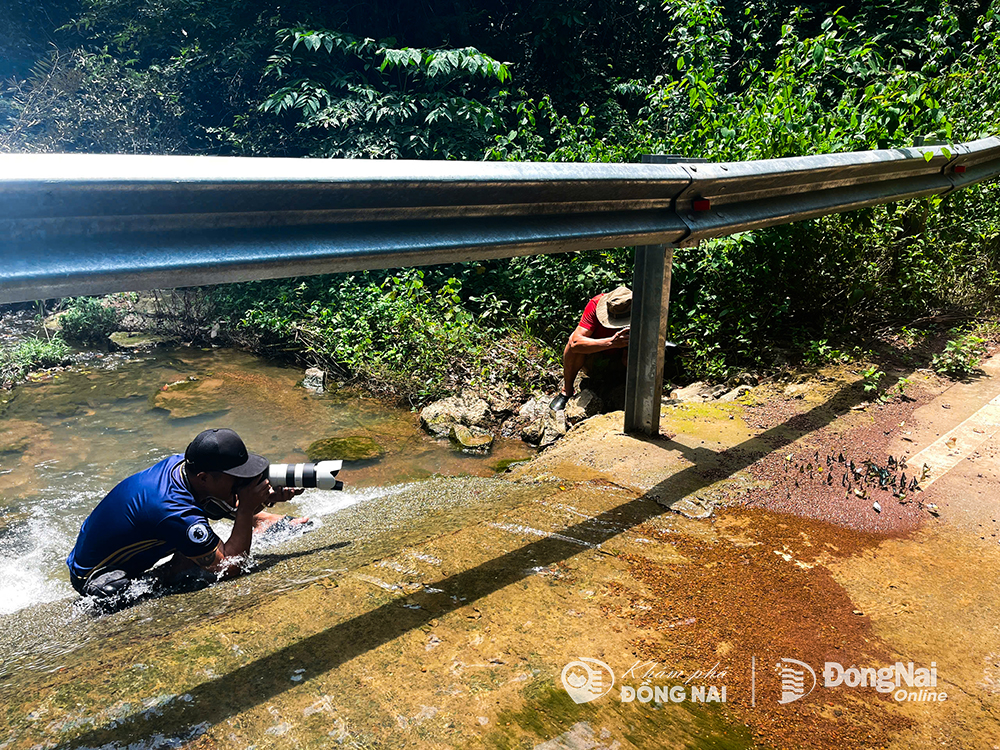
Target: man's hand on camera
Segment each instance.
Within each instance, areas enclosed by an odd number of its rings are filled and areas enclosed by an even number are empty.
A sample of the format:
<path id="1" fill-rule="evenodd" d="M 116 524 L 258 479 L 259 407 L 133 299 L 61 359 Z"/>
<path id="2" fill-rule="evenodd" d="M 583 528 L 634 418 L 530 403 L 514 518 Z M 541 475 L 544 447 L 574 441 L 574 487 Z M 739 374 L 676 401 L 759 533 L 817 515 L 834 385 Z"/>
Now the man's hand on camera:
<path id="1" fill-rule="evenodd" d="M 627 347 L 629 343 L 630 331 L 630 327 L 626 327 L 618 330 L 611 339 L 611 348 L 620 348 Z"/>
<path id="2" fill-rule="evenodd" d="M 286 502 L 303 492 L 303 488 L 279 487 L 273 487 L 267 479 L 262 476 L 237 492 L 239 503 L 237 513 L 242 508 L 252 509 L 254 532 L 260 533 L 284 518 L 284 516 L 268 512 L 264 509 L 280 502 Z M 308 522 L 308 516 L 289 521 L 295 525 Z"/>
<path id="3" fill-rule="evenodd" d="M 271 502 L 270 498 L 273 491 L 267 479 L 262 475 L 236 491 L 237 503 L 237 513 L 247 512 L 254 516 Z"/>
<path id="4" fill-rule="evenodd" d="M 280 487 L 273 487 L 268 482 L 269 492 L 269 498 L 267 502 L 268 507 L 280 502 L 287 502 L 304 491 L 304 488 Z"/>

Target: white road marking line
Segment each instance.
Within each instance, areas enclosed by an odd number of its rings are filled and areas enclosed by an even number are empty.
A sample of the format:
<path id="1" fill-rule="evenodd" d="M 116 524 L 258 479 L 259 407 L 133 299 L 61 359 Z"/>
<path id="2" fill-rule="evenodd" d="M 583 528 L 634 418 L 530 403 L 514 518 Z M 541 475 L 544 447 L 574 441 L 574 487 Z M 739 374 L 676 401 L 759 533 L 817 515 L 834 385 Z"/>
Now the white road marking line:
<path id="1" fill-rule="evenodd" d="M 907 464 L 915 472 L 920 472 L 925 463 L 930 469 L 930 476 L 919 484 L 924 491 L 935 481 L 945 475 L 1000 430 L 1000 396 L 997 396 L 960 424 L 940 437 L 930 445 L 911 457 L 907 457 Z"/>

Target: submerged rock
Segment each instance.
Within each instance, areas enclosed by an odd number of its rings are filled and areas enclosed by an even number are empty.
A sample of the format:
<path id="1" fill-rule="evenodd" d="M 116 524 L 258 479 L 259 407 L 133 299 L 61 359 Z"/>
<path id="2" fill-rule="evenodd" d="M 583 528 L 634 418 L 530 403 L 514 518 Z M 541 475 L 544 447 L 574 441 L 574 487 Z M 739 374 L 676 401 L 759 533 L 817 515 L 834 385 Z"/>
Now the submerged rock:
<path id="1" fill-rule="evenodd" d="M 152 407 L 167 410 L 172 419 L 181 419 L 225 413 L 230 410 L 230 399 L 224 391 L 225 381 L 220 378 L 209 377 L 201 379 L 191 375 L 189 378 L 164 385 L 152 398 Z"/>
<path id="2" fill-rule="evenodd" d="M 152 348 L 158 345 L 170 343 L 175 343 L 177 339 L 166 336 L 162 336 L 139 332 L 124 332 L 121 331 L 110 334 L 109 338 L 112 343 L 119 348 L 132 350 Z"/>
<path id="3" fill-rule="evenodd" d="M 4 422 L 3 427 L 0 431 L 0 455 L 19 454 L 24 452 L 32 443 L 36 436 L 43 432 L 43 428 L 37 423 L 21 420 L 9 420 Z"/>
<path id="4" fill-rule="evenodd" d="M 451 440 L 465 450 L 485 453 L 491 449 L 494 441 L 494 435 L 487 430 L 475 427 L 469 427 L 462 425 L 454 425 L 451 429 L 449 436 Z"/>
<path id="5" fill-rule="evenodd" d="M 489 467 L 495 472 L 500 473 L 508 471 L 513 467 L 522 464 L 524 464 L 531 460 L 530 458 L 523 458 L 519 459 L 513 458 L 499 460 Z"/>
<path id="6" fill-rule="evenodd" d="M 333 460 L 357 461 L 362 460 L 371 460 L 381 458 L 385 453 L 384 448 L 367 436 L 346 436 L 324 438 L 313 442 L 305 451 L 310 461 Z"/>
<path id="7" fill-rule="evenodd" d="M 453 426 L 460 425 L 479 427 L 484 427 L 490 422 L 491 414 L 488 403 L 474 394 L 467 391 L 458 396 L 449 397 L 433 403 L 423 409 L 420 415 L 421 426 L 427 431 L 437 437 L 449 437 Z"/>

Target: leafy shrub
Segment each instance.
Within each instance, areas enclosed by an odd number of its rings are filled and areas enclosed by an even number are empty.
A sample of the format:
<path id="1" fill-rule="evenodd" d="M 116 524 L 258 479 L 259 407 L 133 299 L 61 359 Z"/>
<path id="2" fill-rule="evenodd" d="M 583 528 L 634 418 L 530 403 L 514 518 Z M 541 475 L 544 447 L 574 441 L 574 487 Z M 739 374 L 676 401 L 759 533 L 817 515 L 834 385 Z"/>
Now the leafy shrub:
<path id="1" fill-rule="evenodd" d="M 265 74 L 281 82 L 259 106 L 262 112 L 297 115 L 297 127 L 312 143 L 310 151 L 314 156 L 360 158 L 466 158 L 481 155 L 496 116 L 490 102 L 492 86 L 506 82 L 510 76 L 507 66 L 471 47 L 452 49 L 395 48 L 391 38 L 380 42 L 333 30 L 298 27 L 279 30 L 276 53 L 269 58 Z"/>
<path id="2" fill-rule="evenodd" d="M 70 306 L 63 314 L 60 321 L 62 332 L 66 339 L 82 343 L 105 344 L 109 335 L 119 330 L 120 314 L 116 308 L 106 306 L 96 299 L 81 297 L 73 300 Z"/>
<path id="3" fill-rule="evenodd" d="M 581 108 L 579 117 L 557 112 L 549 99 L 529 100 L 504 110 L 504 120 L 488 159 L 630 162 L 644 153 L 673 153 L 724 162 L 911 145 L 922 135 L 949 141 L 992 135 L 1000 124 L 1000 108 L 992 106 L 1000 91 L 1000 34 L 994 8 L 987 8 L 976 24 L 964 25 L 952 6 L 938 5 L 919 17 L 893 13 L 879 23 L 852 5 L 823 20 L 802 7 L 787 12 L 748 4 L 743 28 L 711 0 L 683 0 L 663 6 L 676 17 L 669 46 L 673 63 L 657 77 L 620 84 L 618 93 L 645 100 L 634 115 L 602 123 L 596 111 Z M 770 366 L 768 348 L 781 342 L 842 339 L 888 320 L 915 319 L 939 310 L 995 310 L 1000 279 L 1000 189 L 994 184 L 971 187 L 943 198 L 930 197 L 712 240 L 675 253 L 668 338 L 685 345 L 683 357 L 688 376 L 717 379 L 742 366 Z M 818 343 L 805 357 L 818 363 L 841 353 Z"/>
<path id="4" fill-rule="evenodd" d="M 958 334 L 947 342 L 943 352 L 934 355 L 931 362 L 931 368 L 935 371 L 954 379 L 966 377 L 975 370 L 986 351 L 984 339 L 969 333 L 961 333 L 957 330 L 953 330 L 951 334 Z"/>
<path id="5" fill-rule="evenodd" d="M 549 376 L 547 368 L 538 366 L 539 361 L 549 364 L 553 358 L 538 342 L 526 334 L 485 328 L 462 300 L 462 280 L 452 276 L 433 286 L 426 281 L 440 269 L 410 269 L 391 275 L 377 272 L 219 287 L 214 292 L 216 305 L 227 317 L 241 342 L 271 352 L 294 350 L 334 368 L 343 378 L 359 377 L 374 389 L 423 400 L 471 385 L 508 384 L 516 394 Z M 502 301 L 494 295 L 484 302 L 486 314 L 496 310 Z"/>
<path id="6" fill-rule="evenodd" d="M 872 365 L 862 372 L 862 381 L 863 389 L 866 395 L 873 397 L 877 394 L 881 379 L 885 376 L 885 372 L 880 370 L 877 365 Z"/>
<path id="7" fill-rule="evenodd" d="M 914 400 L 906 396 L 906 390 L 910 384 L 910 379 L 903 377 L 899 377 L 896 384 L 886 392 L 885 397 L 890 400 L 893 398 L 897 397 L 902 400 Z"/>
<path id="8" fill-rule="evenodd" d="M 826 339 L 810 341 L 804 352 L 804 358 L 807 363 L 814 365 L 819 365 L 833 363 L 843 363 L 850 360 L 851 355 L 829 344 Z"/>
<path id="9" fill-rule="evenodd" d="M 140 71 L 108 54 L 75 50 L 69 53 L 54 51 L 37 62 L 27 79 L 14 82 L 9 93 L 13 104 L 6 127 L 0 128 L 0 152 L 20 150 L 66 152 L 142 153 L 167 153 L 179 151 L 184 138 L 180 128 L 181 111 L 174 96 L 164 95 L 163 90 L 177 89 L 180 76 L 168 76 L 156 68 Z"/>
<path id="10" fill-rule="evenodd" d="M 952 143 L 995 134 L 1000 126 L 1000 32 L 996 3 L 930 1 L 917 7 L 851 2 L 824 18 L 825 4 L 677 0 L 670 3 L 534 3 L 493 12 L 403 13 L 405 4 L 281 4 L 259 14 L 228 2 L 86 0 L 74 25 L 82 46 L 53 54 L 1 92 L 0 150 L 218 153 L 396 158 L 401 157 L 630 163 L 645 153 L 676 153 L 720 162 L 913 145 L 925 136 Z M 931 197 L 713 240 L 675 252 L 668 338 L 680 344 L 687 376 L 719 379 L 748 366 L 770 366 L 772 347 L 816 342 L 804 355 L 817 363 L 837 356 L 853 333 L 942 311 L 996 311 L 1000 284 L 1000 185 L 993 183 Z M 232 321 L 251 311 L 240 334 L 272 349 L 307 350 L 361 372 L 426 391 L 459 376 L 487 377 L 487 354 L 497 341 L 518 336 L 517 353 L 537 347 L 536 335 L 559 351 L 588 297 L 631 279 L 631 251 L 614 249 L 424 268 L 419 287 L 410 273 L 384 272 L 236 288 L 223 292 Z M 214 310 L 192 311 L 184 338 L 203 336 Z"/>

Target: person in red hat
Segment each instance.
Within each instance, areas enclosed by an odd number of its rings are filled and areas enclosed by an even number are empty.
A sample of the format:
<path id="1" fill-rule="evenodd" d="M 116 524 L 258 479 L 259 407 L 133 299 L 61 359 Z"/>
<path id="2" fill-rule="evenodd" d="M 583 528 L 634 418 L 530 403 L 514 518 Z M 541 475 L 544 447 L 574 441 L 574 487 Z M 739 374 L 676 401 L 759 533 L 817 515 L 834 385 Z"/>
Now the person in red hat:
<path id="1" fill-rule="evenodd" d="M 263 510 L 276 503 L 288 501 L 302 489 L 272 487 L 266 478 L 269 462 L 265 457 L 249 453 L 240 437 L 231 429 L 209 429 L 199 434 L 188 446 L 184 455 L 174 455 L 118 483 L 88 516 L 82 526 L 75 545 L 67 560 L 71 583 L 80 594 L 105 599 L 119 599 L 136 579 L 146 576 L 157 562 L 173 553 L 171 562 L 154 570 L 154 580 L 164 581 L 186 570 L 200 569 L 220 579 L 238 575 L 255 531 L 263 531 L 284 517 Z M 221 540 L 208 522 L 226 517 L 234 521 L 228 540 Z M 309 519 L 295 519 L 294 523 L 304 523 Z"/>
<path id="2" fill-rule="evenodd" d="M 627 349 L 629 341 L 632 292 L 627 287 L 621 286 L 607 293 L 599 294 L 591 299 L 586 306 L 578 325 L 572 333 L 564 350 L 563 363 L 563 389 L 550 403 L 550 409 L 556 412 L 564 410 L 568 401 L 575 393 L 575 379 L 582 369 L 589 373 L 609 364 L 616 364 L 619 357 L 622 366 L 627 366 Z M 614 350 L 621 350 L 621 355 L 616 354 Z"/>

